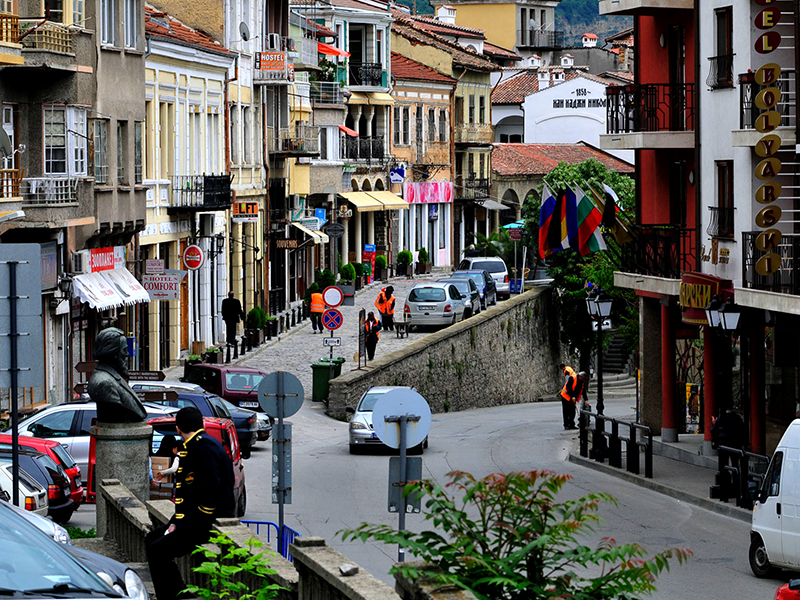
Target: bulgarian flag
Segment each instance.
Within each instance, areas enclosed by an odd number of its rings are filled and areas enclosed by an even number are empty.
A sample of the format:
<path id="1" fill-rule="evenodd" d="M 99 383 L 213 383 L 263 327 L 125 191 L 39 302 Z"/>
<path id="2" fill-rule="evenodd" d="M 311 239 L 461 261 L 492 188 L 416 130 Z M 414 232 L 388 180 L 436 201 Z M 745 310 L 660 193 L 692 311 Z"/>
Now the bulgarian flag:
<path id="1" fill-rule="evenodd" d="M 578 240 L 577 249 L 582 256 L 601 250 L 606 250 L 607 247 L 601 233 L 599 226 L 602 220 L 602 214 L 594 203 L 586 193 L 576 184 L 574 184 L 575 191 L 574 194 L 577 199 L 577 210 Z"/>

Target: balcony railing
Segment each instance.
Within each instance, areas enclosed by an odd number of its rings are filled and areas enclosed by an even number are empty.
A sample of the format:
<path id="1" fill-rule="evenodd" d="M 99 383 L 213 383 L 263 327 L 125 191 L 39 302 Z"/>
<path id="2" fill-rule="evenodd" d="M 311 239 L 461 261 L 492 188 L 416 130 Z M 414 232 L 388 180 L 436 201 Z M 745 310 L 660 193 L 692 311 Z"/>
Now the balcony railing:
<path id="1" fill-rule="evenodd" d="M 172 209 L 176 212 L 188 210 L 225 210 L 231 208 L 231 185 L 232 177 L 226 173 L 221 175 L 182 175 L 173 177 L 172 199 L 168 212 Z"/>
<path id="2" fill-rule="evenodd" d="M 23 178 L 22 181 L 21 190 L 24 204 L 64 204 L 77 202 L 78 198 L 77 194 L 79 178 L 73 177 L 64 177 L 51 176 L 47 177 Z"/>
<path id="3" fill-rule="evenodd" d="M 319 58 L 318 41 L 315 39 L 304 37 L 292 39 L 287 39 L 287 45 L 290 41 L 295 47 L 287 49 L 294 60 L 296 69 L 300 66 L 318 66 Z"/>
<path id="4" fill-rule="evenodd" d="M 697 256 L 693 229 L 686 229 L 669 226 L 639 226 L 634 228 L 635 236 L 633 240 L 620 246 L 621 256 L 621 270 L 625 272 L 679 280 L 682 273 L 696 271 Z"/>
<path id="5" fill-rule="evenodd" d="M 800 235 L 790 234 L 783 234 L 779 245 L 766 251 L 759 250 L 756 244 L 756 240 L 760 232 L 754 231 L 752 232 L 743 232 L 743 287 L 753 289 L 793 295 L 800 295 L 800 281 L 798 265 L 794 259 L 800 260 Z M 768 253 L 776 253 L 779 258 L 779 267 L 775 272 L 769 275 L 760 275 L 756 269 L 757 262 Z"/>
<path id="6" fill-rule="evenodd" d="M 778 80 L 768 85 L 762 86 L 755 82 L 755 73 L 750 72 L 739 75 L 740 103 L 741 108 L 740 119 L 740 129 L 754 129 L 756 120 L 760 115 L 768 110 L 776 110 L 781 116 L 781 126 L 794 126 L 796 121 L 795 109 L 796 103 L 796 81 L 794 69 L 783 69 Z M 769 87 L 777 87 L 781 93 L 780 101 L 775 107 L 765 110 L 758 108 L 755 103 L 755 99 L 760 91 Z"/>
<path id="7" fill-rule="evenodd" d="M 455 126 L 453 134 L 455 143 L 491 144 L 493 140 L 493 126 L 489 123 L 460 123 Z"/>
<path id="8" fill-rule="evenodd" d="M 383 87 L 387 87 L 386 77 L 386 73 L 383 69 L 382 65 L 378 63 L 363 63 L 351 61 L 349 67 L 349 83 L 353 86 L 362 86 Z"/>
<path id="9" fill-rule="evenodd" d="M 267 127 L 268 145 L 268 149 L 271 153 L 301 156 L 319 155 L 319 126 L 312 126 L 304 124 L 297 124 L 293 127 L 276 129 Z"/>
<path id="10" fill-rule="evenodd" d="M 647 84 L 612 87 L 607 88 L 607 129 L 609 134 L 639 132 L 694 131 L 695 117 L 694 83 L 683 84 Z"/>
<path id="11" fill-rule="evenodd" d="M 29 19 L 19 19 L 20 41 L 24 48 L 70 54 L 74 52 L 73 35 L 69 27 L 60 23 L 47 21 L 40 25 L 41 21 Z"/>
<path id="12" fill-rule="evenodd" d="M 15 44 L 19 42 L 19 19 L 18 15 L 4 13 L 0 13 L 0 42 L 11 43 Z"/>
<path id="13" fill-rule="evenodd" d="M 310 81 L 310 94 L 312 102 L 320 104 L 343 104 L 342 90 L 339 81 L 332 82 Z"/>
<path id="14" fill-rule="evenodd" d="M 0 169 L 0 199 L 20 198 L 20 189 L 24 172 L 24 170 L 14 169 Z"/>
<path id="15" fill-rule="evenodd" d="M 543 31 L 538 28 L 517 30 L 517 38 L 519 41 L 519 46 L 534 48 L 561 49 L 564 45 L 565 31 Z"/>
<path id="16" fill-rule="evenodd" d="M 733 87 L 733 73 L 732 69 L 733 63 L 733 54 L 709 57 L 710 65 L 710 70 L 706 82 L 710 89 L 720 89 Z"/>
<path id="17" fill-rule="evenodd" d="M 365 160 L 369 162 L 385 160 L 385 146 L 383 136 L 367 137 L 361 137 L 341 136 L 341 158 L 347 160 Z"/>
<path id="18" fill-rule="evenodd" d="M 713 238 L 732 238 L 734 233 L 734 209 L 731 207 L 715 207 L 709 206 L 711 220 L 706 232 Z"/>
<path id="19" fill-rule="evenodd" d="M 482 200 L 490 197 L 490 182 L 488 178 L 463 178 L 456 181 L 455 190 L 455 197 L 459 200 L 475 201 Z"/>

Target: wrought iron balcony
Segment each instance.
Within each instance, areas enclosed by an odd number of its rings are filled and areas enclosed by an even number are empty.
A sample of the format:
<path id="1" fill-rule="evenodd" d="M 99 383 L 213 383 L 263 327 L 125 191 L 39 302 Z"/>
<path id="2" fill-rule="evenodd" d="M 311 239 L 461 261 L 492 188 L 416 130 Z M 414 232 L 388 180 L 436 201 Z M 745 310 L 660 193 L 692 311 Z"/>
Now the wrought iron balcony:
<path id="1" fill-rule="evenodd" d="M 687 229 L 668 226 L 638 226 L 634 228 L 635 239 L 620 246 L 620 270 L 624 272 L 674 279 L 680 279 L 682 273 L 696 271 L 697 255 L 693 229 Z"/>
<path id="2" fill-rule="evenodd" d="M 77 202 L 77 194 L 79 178 L 74 177 L 49 176 L 45 177 L 23 178 L 21 182 L 21 190 L 24 204 L 38 204 L 57 205 Z"/>
<path id="3" fill-rule="evenodd" d="M 313 103 L 322 104 L 341 104 L 344 102 L 340 83 L 337 81 L 332 82 L 314 81 L 310 81 L 310 96 Z"/>
<path id="4" fill-rule="evenodd" d="M 733 88 L 733 73 L 732 69 L 733 63 L 733 55 L 729 54 L 709 58 L 710 64 L 709 74 L 706 80 L 706 83 L 712 91 L 713 89 Z"/>
<path id="5" fill-rule="evenodd" d="M 461 178 L 456 181 L 454 193 L 456 200 L 473 201 L 483 200 L 490 197 L 490 182 L 488 178 Z"/>
<path id="6" fill-rule="evenodd" d="M 708 235 L 714 238 L 733 238 L 734 232 L 734 209 L 731 207 L 710 207 L 709 208 L 711 220 L 707 231 Z"/>
<path id="7" fill-rule="evenodd" d="M 67 54 L 74 54 L 73 33 L 69 26 L 60 23 L 49 21 L 42 23 L 38 20 L 30 19 L 19 19 L 19 26 L 20 31 L 19 40 L 25 49 L 30 49 Z"/>
<path id="8" fill-rule="evenodd" d="M 191 211 L 217 211 L 226 210 L 231 207 L 231 185 L 232 177 L 228 174 L 220 175 L 182 175 L 173 177 L 172 198 L 167 213 L 173 214 Z"/>
<path id="9" fill-rule="evenodd" d="M 565 32 L 549 30 L 543 31 L 537 28 L 517 30 L 517 38 L 521 47 L 548 49 L 559 49 L 564 46 Z"/>
<path id="10" fill-rule="evenodd" d="M 607 128 L 609 134 L 643 132 L 669 132 L 694 131 L 695 121 L 695 87 L 692 82 L 682 84 L 648 84 L 607 87 Z"/>
<path id="11" fill-rule="evenodd" d="M 369 63 L 355 62 L 351 61 L 349 65 L 349 84 L 352 86 L 360 86 L 383 87 L 387 87 L 386 73 L 380 63 Z"/>
<path id="12" fill-rule="evenodd" d="M 300 157 L 298 156 L 315 156 L 319 155 L 319 127 L 302 124 L 297 124 L 293 127 L 277 129 L 267 128 L 268 142 L 268 149 L 270 153 L 279 155 Z"/>
<path id="13" fill-rule="evenodd" d="M 453 133 L 454 142 L 462 144 L 491 144 L 493 141 L 493 128 L 491 123 L 458 123 L 455 127 Z"/>
<path id="14" fill-rule="evenodd" d="M 755 80 L 755 72 L 750 72 L 739 74 L 740 104 L 741 108 L 740 117 L 740 129 L 755 129 L 755 123 L 758 117 L 766 111 L 759 108 L 755 105 L 755 100 L 760 91 L 769 87 L 777 87 L 781 93 L 780 100 L 775 108 L 768 109 L 777 111 L 781 116 L 781 126 L 794 126 L 796 122 L 795 108 L 796 104 L 796 81 L 794 69 L 783 69 L 777 81 L 764 86 L 759 85 Z"/>
<path id="15" fill-rule="evenodd" d="M 755 244 L 760 231 L 743 232 L 743 287 L 757 290 L 770 291 L 783 294 L 800 295 L 800 280 L 798 268 L 795 258 L 800 259 L 800 235 L 790 234 L 783 234 L 780 243 L 774 248 L 767 251 L 759 250 Z M 760 275 L 756 269 L 757 262 L 768 253 L 776 253 L 779 258 L 779 267 L 775 272 L 769 275 Z"/>
<path id="16" fill-rule="evenodd" d="M 361 137 L 341 136 L 341 158 L 347 160 L 365 160 L 369 162 L 381 162 L 385 160 L 385 146 L 383 136 L 367 137 Z"/>

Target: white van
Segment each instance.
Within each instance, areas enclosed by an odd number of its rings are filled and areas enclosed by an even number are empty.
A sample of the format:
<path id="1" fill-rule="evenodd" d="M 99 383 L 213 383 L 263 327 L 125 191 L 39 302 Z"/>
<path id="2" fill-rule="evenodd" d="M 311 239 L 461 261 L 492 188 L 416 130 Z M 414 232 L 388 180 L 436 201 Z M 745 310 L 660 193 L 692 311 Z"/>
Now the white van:
<path id="1" fill-rule="evenodd" d="M 749 560 L 752 571 L 758 577 L 768 577 L 778 568 L 784 568 L 796 571 L 800 568 L 800 419 L 796 419 L 789 426 L 782 437 L 771 459 L 765 478 L 754 506 L 750 536 Z"/>

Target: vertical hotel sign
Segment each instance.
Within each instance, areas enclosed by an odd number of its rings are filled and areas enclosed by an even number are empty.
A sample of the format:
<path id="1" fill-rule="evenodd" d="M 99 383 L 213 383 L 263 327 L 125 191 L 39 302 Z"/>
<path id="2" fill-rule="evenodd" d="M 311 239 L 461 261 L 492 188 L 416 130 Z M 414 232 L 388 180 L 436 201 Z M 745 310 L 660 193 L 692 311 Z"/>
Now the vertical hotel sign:
<path id="1" fill-rule="evenodd" d="M 763 276 L 770 275 L 779 269 L 781 261 L 780 256 L 775 250 L 781 242 L 782 234 L 776 227 L 782 216 L 781 209 L 776 203 L 782 192 L 782 187 L 775 179 L 782 171 L 782 163 L 777 154 L 781 146 L 781 137 L 774 132 L 781 124 L 781 115 L 777 108 L 781 99 L 781 91 L 778 83 L 781 72 L 781 65 L 773 62 L 769 62 L 759 67 L 755 73 L 755 82 L 760 88 L 755 100 L 755 105 L 761 111 L 755 122 L 755 128 L 762 136 L 755 145 L 755 153 L 761 159 L 755 167 L 755 177 L 762 182 L 755 195 L 756 202 L 763 207 L 757 213 L 755 219 L 756 224 L 761 230 L 756 239 L 756 247 L 764 253 L 756 263 L 756 272 Z M 757 53 L 767 56 L 776 51 L 781 45 L 781 35 L 775 28 L 781 20 L 781 10 L 773 5 L 775 0 L 754 0 L 756 5 L 763 7 L 754 19 L 755 33 L 754 47 Z"/>

